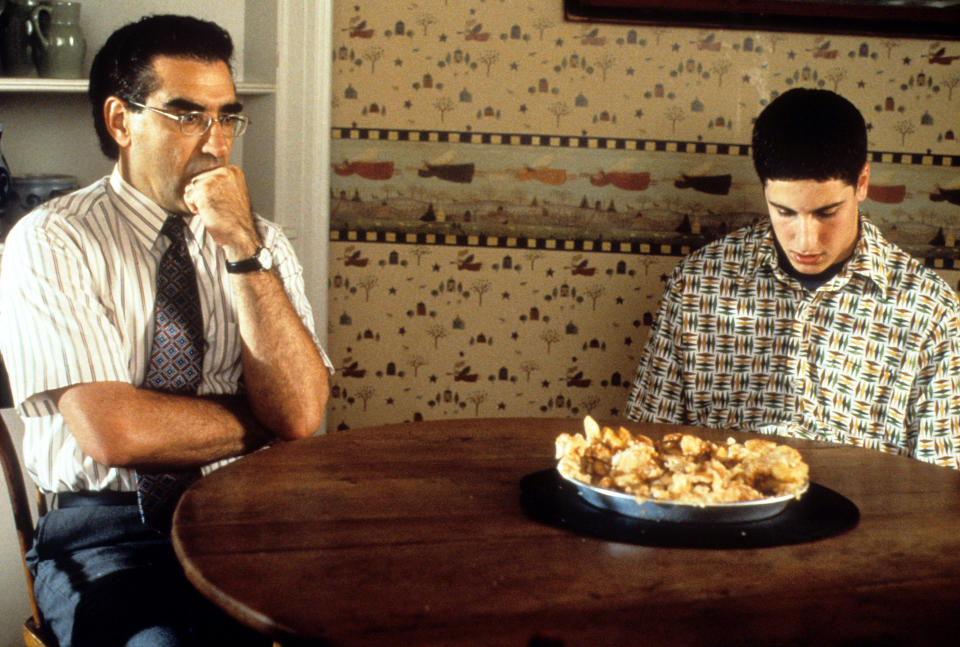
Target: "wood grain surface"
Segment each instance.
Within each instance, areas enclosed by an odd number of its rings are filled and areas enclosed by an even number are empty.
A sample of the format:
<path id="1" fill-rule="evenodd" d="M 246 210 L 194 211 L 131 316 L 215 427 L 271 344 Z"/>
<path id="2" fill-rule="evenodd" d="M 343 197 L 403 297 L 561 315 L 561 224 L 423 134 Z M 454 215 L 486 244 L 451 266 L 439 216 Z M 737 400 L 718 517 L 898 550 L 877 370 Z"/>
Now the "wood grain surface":
<path id="1" fill-rule="evenodd" d="M 653 548 L 586 537 L 530 520 L 521 509 L 519 483 L 523 476 L 554 465 L 554 437 L 582 429 L 578 419 L 474 419 L 401 424 L 334 433 L 275 446 L 242 459 L 195 483 L 182 499 L 174 519 L 173 544 L 189 578 L 201 592 L 243 622 L 278 639 L 297 637 L 331 645 L 631 646 L 636 645 L 948 645 L 960 635 L 960 472 L 864 449 L 798 440 L 776 439 L 798 447 L 811 467 L 811 479 L 853 500 L 862 514 L 856 527 L 840 535 L 808 543 L 759 549 L 720 550 Z M 615 421 L 652 437 L 684 429 L 715 440 L 751 435 Z"/>

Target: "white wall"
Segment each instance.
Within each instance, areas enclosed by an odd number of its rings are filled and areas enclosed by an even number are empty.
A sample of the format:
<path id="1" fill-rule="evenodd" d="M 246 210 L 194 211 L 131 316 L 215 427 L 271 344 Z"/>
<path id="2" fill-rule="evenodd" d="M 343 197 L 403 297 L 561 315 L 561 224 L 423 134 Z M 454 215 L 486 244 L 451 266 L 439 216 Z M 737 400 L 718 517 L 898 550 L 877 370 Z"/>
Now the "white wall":
<path id="1" fill-rule="evenodd" d="M 30 610 L 15 528 L 5 478 L 0 483 L 0 562 L 0 647 L 22 646 L 22 623 L 30 615 Z M 1 409 L 0 414 L 11 433 L 15 446 L 20 450 L 23 433 L 22 424 L 18 416 L 13 409 Z M 25 474 L 25 479 L 29 495 L 33 492 L 33 482 Z"/>

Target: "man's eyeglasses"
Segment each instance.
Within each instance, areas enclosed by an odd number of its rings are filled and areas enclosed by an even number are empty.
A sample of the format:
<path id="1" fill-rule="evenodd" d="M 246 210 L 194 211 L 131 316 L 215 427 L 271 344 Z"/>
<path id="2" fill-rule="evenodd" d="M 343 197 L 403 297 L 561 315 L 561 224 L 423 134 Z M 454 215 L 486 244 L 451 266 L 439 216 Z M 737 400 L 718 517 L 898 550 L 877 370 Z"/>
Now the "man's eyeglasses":
<path id="1" fill-rule="evenodd" d="M 151 111 L 177 121 L 182 134 L 189 136 L 202 136 L 208 131 L 214 121 L 218 121 L 225 136 L 231 138 L 238 138 L 244 133 L 250 122 L 248 117 L 237 114 L 224 114 L 215 118 L 204 112 L 196 111 L 181 113 L 175 113 L 146 105 L 130 100 L 125 101 L 132 106 Z"/>

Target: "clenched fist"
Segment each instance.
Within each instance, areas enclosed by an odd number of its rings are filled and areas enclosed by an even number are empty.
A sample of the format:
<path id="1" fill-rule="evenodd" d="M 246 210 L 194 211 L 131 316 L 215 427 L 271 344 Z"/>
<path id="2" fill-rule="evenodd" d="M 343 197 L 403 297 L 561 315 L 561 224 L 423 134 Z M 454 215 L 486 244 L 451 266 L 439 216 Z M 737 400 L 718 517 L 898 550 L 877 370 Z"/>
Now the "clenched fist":
<path id="1" fill-rule="evenodd" d="M 243 173 L 238 166 L 222 166 L 196 175 L 184 189 L 184 200 L 189 210 L 202 219 L 205 227 L 215 242 L 223 248 L 229 261 L 236 261 L 252 256 L 260 245 L 260 238 L 255 229 L 248 191 Z"/>

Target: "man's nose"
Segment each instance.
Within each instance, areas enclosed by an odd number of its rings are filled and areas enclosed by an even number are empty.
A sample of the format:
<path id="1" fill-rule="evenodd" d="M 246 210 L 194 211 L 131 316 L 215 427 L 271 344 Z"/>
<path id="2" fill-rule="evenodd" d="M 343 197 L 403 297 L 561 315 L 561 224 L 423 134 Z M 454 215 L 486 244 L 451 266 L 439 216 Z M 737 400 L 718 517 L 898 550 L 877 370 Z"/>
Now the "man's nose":
<path id="1" fill-rule="evenodd" d="M 207 132 L 204 134 L 205 140 L 203 147 L 203 151 L 218 158 L 227 159 L 232 145 L 232 140 L 225 135 L 223 127 L 218 120 L 214 120 L 211 124 Z"/>
<path id="2" fill-rule="evenodd" d="M 814 216 L 808 214 L 800 216 L 797 230 L 799 247 L 799 251 L 810 252 L 816 251 L 819 235 L 819 224 Z"/>

